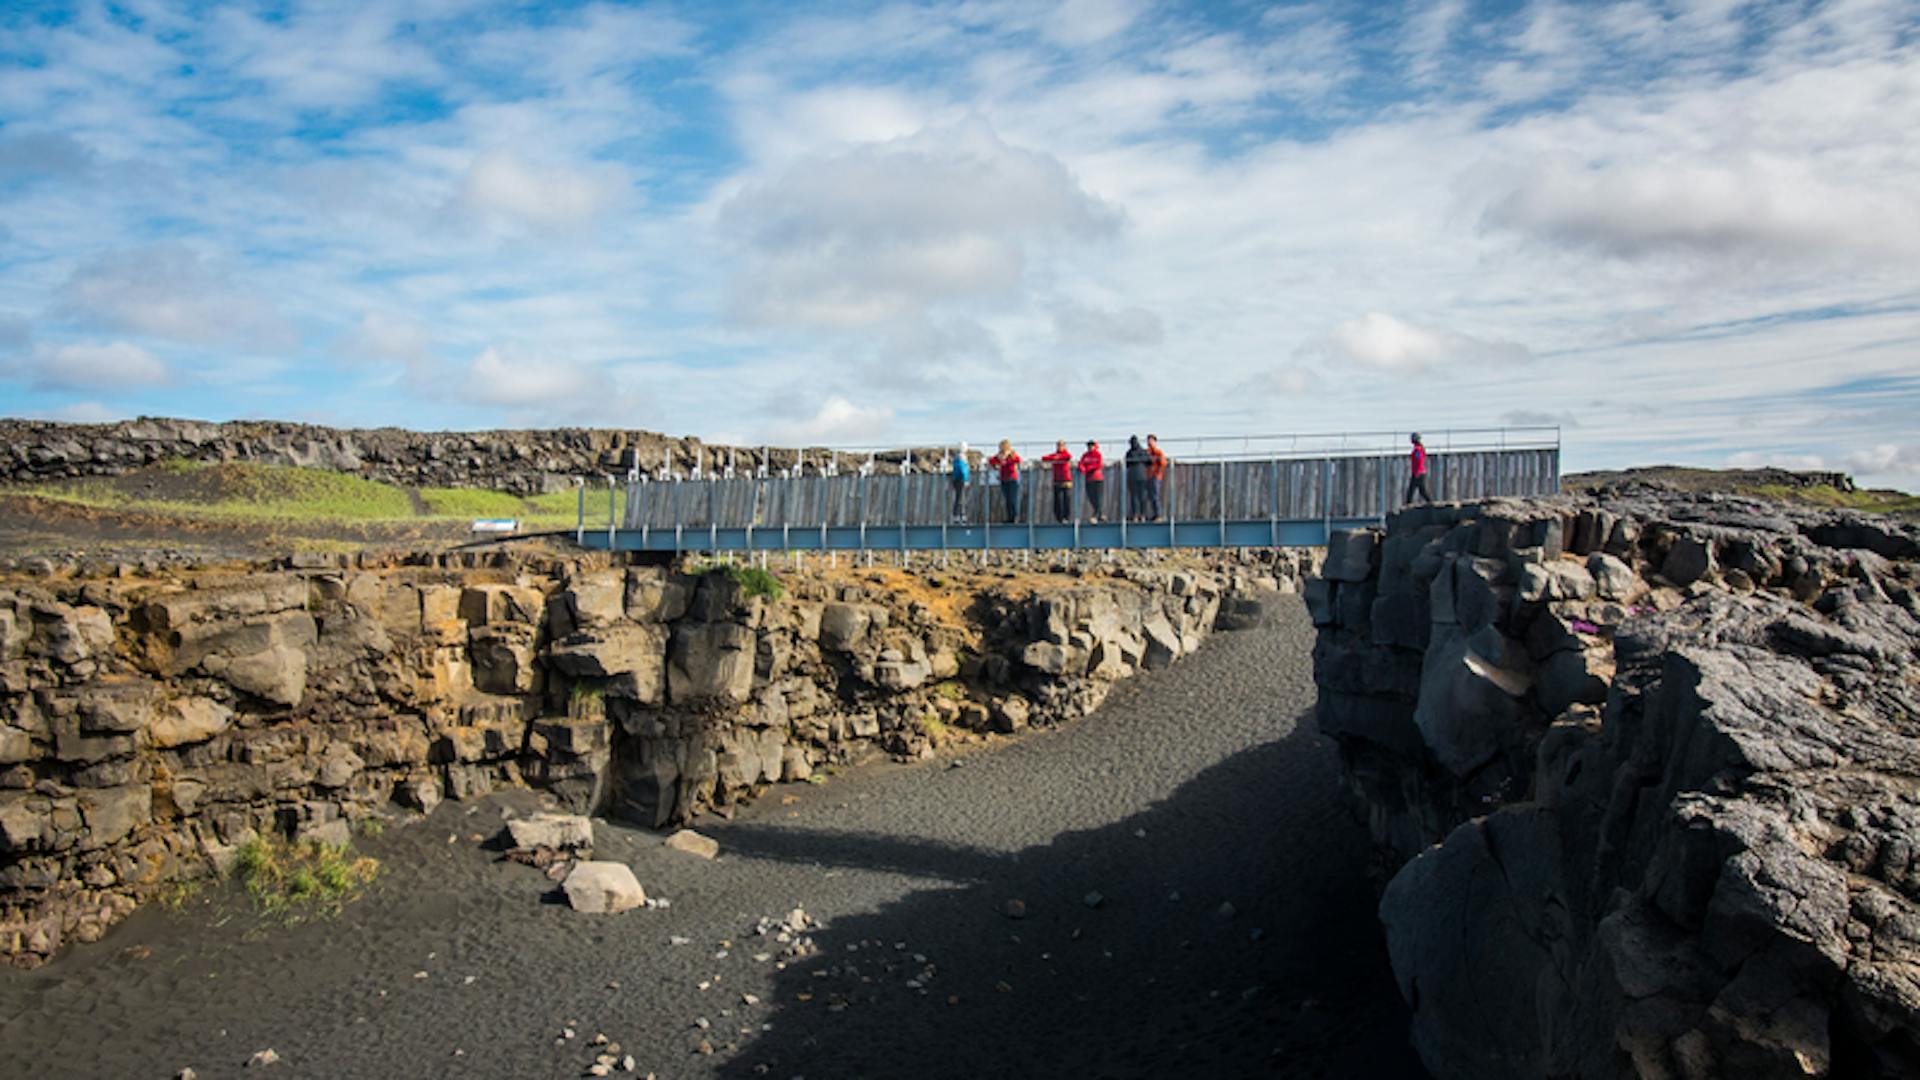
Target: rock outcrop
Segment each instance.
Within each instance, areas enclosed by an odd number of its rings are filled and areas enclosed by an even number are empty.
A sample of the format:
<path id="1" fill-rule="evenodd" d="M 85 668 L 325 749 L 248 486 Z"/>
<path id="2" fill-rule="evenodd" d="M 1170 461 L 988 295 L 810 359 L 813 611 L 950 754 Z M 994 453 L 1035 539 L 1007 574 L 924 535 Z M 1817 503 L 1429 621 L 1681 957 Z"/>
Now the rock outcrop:
<path id="1" fill-rule="evenodd" d="M 1293 556 L 1262 565 L 1138 565 L 1074 574 L 948 574 L 935 582 L 894 570 L 790 574 L 783 596 L 756 596 L 724 569 L 702 574 L 590 555 L 490 554 L 300 556 L 280 565 L 150 573 L 135 565 L 42 568 L 39 576 L 0 580 L 0 959 L 37 963 L 69 940 L 89 940 L 167 883 L 217 872 L 251 836 L 269 832 L 339 841 L 362 819 L 526 784 L 553 792 L 572 813 L 615 813 L 656 827 L 730 804 L 766 786 L 879 751 L 916 759 L 954 729 L 1010 731 L 1078 716 L 1097 704 L 1115 679 L 1189 653 L 1211 629 L 1223 605 L 1244 616 L 1262 590 L 1293 585 Z M 560 824 L 526 821 L 515 844 L 580 846 Z"/>
<path id="2" fill-rule="evenodd" d="M 1913 863 L 1920 802 L 1920 533 L 1884 519 L 1802 511 L 1736 498 L 1648 493 L 1414 509 L 1395 516 L 1385 529 L 1341 536 L 1306 596 L 1321 630 L 1316 650 L 1320 727 L 1338 741 L 1348 783 L 1365 809 L 1391 878 L 1380 907 L 1396 976 L 1414 1012 L 1415 1043 L 1437 1077 L 1887 1077 L 1920 1075 L 1920 880 Z"/>
<path id="3" fill-rule="evenodd" d="M 640 430 L 582 429 L 421 432 L 399 429 L 342 429 L 278 421 L 211 422 L 165 418 L 143 418 L 106 424 L 73 424 L 35 420 L 0 419 L 0 484 L 120 474 L 168 461 L 257 463 L 327 469 L 408 487 L 475 487 L 529 496 L 566 489 L 582 476 L 623 475 L 635 467 L 647 475 L 724 467 L 729 460 L 742 471 L 762 464 L 782 470 L 802 461 L 816 465 L 832 460 L 851 469 L 866 460 L 815 448 L 804 450 L 710 445 L 694 437 L 673 438 Z M 934 460 L 941 450 L 927 447 L 914 452 L 920 460 Z M 903 451 L 880 455 L 882 465 L 900 460 Z"/>

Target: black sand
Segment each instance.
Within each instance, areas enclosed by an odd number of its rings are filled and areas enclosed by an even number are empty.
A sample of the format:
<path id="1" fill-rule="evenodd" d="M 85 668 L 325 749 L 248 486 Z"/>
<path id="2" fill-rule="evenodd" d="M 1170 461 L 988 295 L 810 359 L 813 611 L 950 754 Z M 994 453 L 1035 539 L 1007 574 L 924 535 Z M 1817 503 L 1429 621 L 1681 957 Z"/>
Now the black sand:
<path id="1" fill-rule="evenodd" d="M 871 765 L 818 785 L 776 787 L 732 821 L 700 824 L 725 850 L 713 863 L 661 848 L 654 834 L 600 822 L 597 857 L 630 861 L 650 895 L 670 898 L 671 908 L 586 917 L 554 902 L 545 876 L 474 841 L 498 832 L 502 805 L 532 807 L 530 794 L 440 808 L 430 820 L 360 844 L 384 862 L 372 891 L 335 920 L 264 930 L 226 886 L 174 911 L 144 909 L 98 944 L 74 948 L 40 972 L 0 972 L 0 1074 L 27 1077 L 166 1077 L 189 1065 L 202 1077 L 573 1077 L 594 1062 L 600 1032 L 660 1079 L 690 1077 L 1419 1076 L 1373 914 L 1362 831 L 1339 807 L 1329 747 L 1299 724 L 1313 699 L 1305 615 L 1290 608 L 1274 629 L 1220 635 L 1175 668 L 1124 682 L 1097 715 L 1061 730 L 922 766 Z M 754 956 L 780 947 L 750 932 L 762 916 L 782 917 L 796 905 L 822 921 L 818 954 L 780 969 Z M 245 1069 L 250 1054 L 274 1048 L 279 1065 Z"/>

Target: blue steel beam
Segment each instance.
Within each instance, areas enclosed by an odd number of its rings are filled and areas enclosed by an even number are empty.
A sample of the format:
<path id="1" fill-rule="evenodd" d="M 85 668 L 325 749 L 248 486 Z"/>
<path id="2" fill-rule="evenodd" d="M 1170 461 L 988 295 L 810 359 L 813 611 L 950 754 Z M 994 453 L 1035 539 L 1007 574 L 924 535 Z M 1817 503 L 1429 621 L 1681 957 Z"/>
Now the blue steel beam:
<path id="1" fill-rule="evenodd" d="M 1147 549 L 1225 547 L 1325 546 L 1331 530 L 1377 525 L 1377 516 L 1360 518 L 1320 518 L 1299 520 L 1193 521 L 1176 523 L 1086 524 L 1055 524 L 989 528 L 979 525 L 915 525 L 877 529 L 835 525 L 824 529 L 734 528 L 702 529 L 691 546 L 667 530 L 617 530 L 610 536 L 597 532 L 584 536 L 585 547 L 602 550 L 674 552 L 683 550 L 746 551 L 1046 550 L 1080 548 L 1124 548 Z"/>

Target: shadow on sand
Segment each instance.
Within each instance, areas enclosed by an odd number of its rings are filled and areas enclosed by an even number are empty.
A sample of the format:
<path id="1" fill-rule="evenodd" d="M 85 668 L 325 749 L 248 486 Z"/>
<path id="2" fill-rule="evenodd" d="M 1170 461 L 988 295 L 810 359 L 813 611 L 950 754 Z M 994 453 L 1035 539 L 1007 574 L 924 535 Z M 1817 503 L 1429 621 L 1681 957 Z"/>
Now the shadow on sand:
<path id="1" fill-rule="evenodd" d="M 734 857 L 896 872 L 931 879 L 927 887 L 873 913 L 839 918 L 813 935 L 820 952 L 789 963 L 775 979 L 771 1016 L 756 1008 L 751 1032 L 716 1025 L 714 1044 L 738 1048 L 719 1075 L 730 1077 L 1112 1077 L 1153 1076 L 1424 1077 L 1407 1040 L 1407 1012 L 1392 985 L 1366 873 L 1365 832 L 1341 810 L 1326 755 L 1305 716 L 1286 738 L 1245 750 L 1202 772 L 1152 808 L 1105 827 L 1070 833 L 1014 853 L 864 834 L 814 832 L 745 823 L 715 830 Z M 769 937 L 740 944 L 752 952 L 778 949 Z"/>

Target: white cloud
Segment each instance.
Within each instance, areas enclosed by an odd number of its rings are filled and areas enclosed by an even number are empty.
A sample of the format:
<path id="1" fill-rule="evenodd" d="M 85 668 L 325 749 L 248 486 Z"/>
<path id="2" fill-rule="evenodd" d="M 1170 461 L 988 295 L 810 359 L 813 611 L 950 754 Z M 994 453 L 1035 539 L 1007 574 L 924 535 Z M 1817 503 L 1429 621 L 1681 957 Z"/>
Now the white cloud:
<path id="1" fill-rule="evenodd" d="M 1157 345 L 1163 342 L 1165 336 L 1162 321 L 1156 314 L 1142 307 L 1131 306 L 1110 310 L 1068 300 L 1055 302 L 1051 311 L 1056 339 L 1062 346 L 1070 348 L 1108 348 Z"/>
<path id="2" fill-rule="evenodd" d="M 77 267 L 59 291 L 55 311 L 60 316 L 86 325 L 191 344 L 226 344 L 259 351 L 288 347 L 294 340 L 293 330 L 272 303 L 189 248 L 173 244 L 108 252 Z"/>
<path id="3" fill-rule="evenodd" d="M 418 321 L 407 316 L 377 310 L 366 313 L 358 325 L 341 339 L 337 346 L 339 351 L 350 358 L 397 361 L 409 365 L 419 364 L 427 358 L 431 340 L 426 328 Z"/>
<path id="4" fill-rule="evenodd" d="M 1681 162 L 1618 164 L 1583 169 L 1563 163 L 1528 175 L 1488 207 L 1483 224 L 1530 234 L 1550 242 L 1627 258 L 1678 252 L 1734 257 L 1758 255 L 1789 257 L 1842 253 L 1911 256 L 1920 248 L 1920 195 L 1911 188 L 1893 191 L 1838 185 L 1814 172 L 1808 161 L 1759 160 L 1729 163 Z"/>
<path id="5" fill-rule="evenodd" d="M 534 164 L 511 152 L 495 150 L 477 156 L 461 181 L 460 206 L 497 230 L 566 235 L 584 233 L 630 193 L 632 185 L 621 168 L 610 165 L 579 167 Z"/>
<path id="6" fill-rule="evenodd" d="M 883 405 L 861 406 L 837 394 L 827 398 L 811 416 L 776 421 L 766 426 L 763 440 L 771 444 L 799 446 L 868 444 L 876 442 L 886 435 L 894 419 L 894 408 Z"/>
<path id="7" fill-rule="evenodd" d="M 1383 312 L 1372 312 L 1338 323 L 1326 337 L 1308 347 L 1307 351 L 1333 363 L 1398 373 L 1419 373 L 1434 368 L 1524 362 L 1533 358 L 1529 350 L 1514 342 L 1484 340 L 1446 329 L 1422 327 Z"/>
<path id="8" fill-rule="evenodd" d="M 605 393 L 606 381 L 583 364 L 554 359 L 513 343 L 485 348 L 463 369 L 458 393 L 465 399 L 482 404 L 510 409 L 538 411 L 552 407 L 577 411 L 593 405 L 596 393 Z"/>
<path id="9" fill-rule="evenodd" d="M 81 401 L 69 404 L 50 411 L 47 415 L 52 419 L 73 423 L 106 423 L 127 418 L 129 414 L 122 410 L 116 409 L 94 401 Z"/>
<path id="10" fill-rule="evenodd" d="M 1847 455 L 1843 465 L 1849 471 L 1867 475 L 1896 477 L 1909 481 L 1920 479 L 1920 443 L 1891 444 L 1885 443 Z"/>
<path id="11" fill-rule="evenodd" d="M 799 163 L 769 180 L 744 188 L 721 209 L 721 223 L 743 245 L 747 263 L 735 283 L 732 311 L 745 322 L 847 329 L 918 316 L 943 303 L 1010 297 L 1022 284 L 1030 252 L 1061 242 L 1082 242 L 1115 233 L 1119 212 L 1084 191 L 1060 162 L 1049 155 L 1009 146 L 982 120 L 951 129 L 929 129 L 909 138 L 848 148 Z"/>
<path id="12" fill-rule="evenodd" d="M 0 376 L 21 379 L 37 390 L 129 390 L 169 382 L 170 373 L 165 363 L 144 348 L 122 341 L 102 344 L 80 343 L 57 345 L 42 343 L 29 352 L 8 360 L 0 360 Z"/>
<path id="13" fill-rule="evenodd" d="M 0 139 L 0 177 L 51 178 L 69 178 L 81 176 L 91 170 L 94 164 L 94 155 L 89 148 L 68 134 L 55 132 L 36 132 Z"/>
<path id="14" fill-rule="evenodd" d="M 1046 37 L 1058 44 L 1078 48 L 1102 42 L 1126 31 L 1136 20 L 1145 8 L 1144 0 L 1064 0 L 1046 17 L 1042 29 Z"/>

